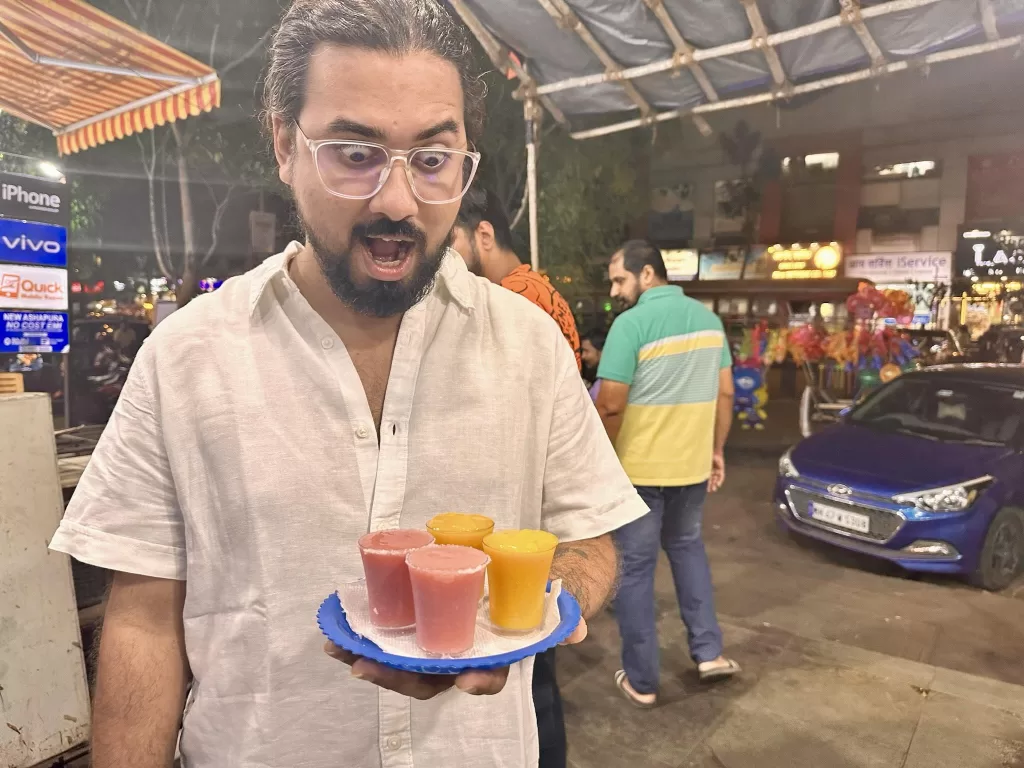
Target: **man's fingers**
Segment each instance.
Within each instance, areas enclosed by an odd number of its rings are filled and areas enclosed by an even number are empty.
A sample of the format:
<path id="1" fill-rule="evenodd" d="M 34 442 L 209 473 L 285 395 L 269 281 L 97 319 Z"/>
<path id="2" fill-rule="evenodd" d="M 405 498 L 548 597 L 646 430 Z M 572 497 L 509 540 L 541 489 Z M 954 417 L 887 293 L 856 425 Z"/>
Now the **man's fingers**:
<path id="1" fill-rule="evenodd" d="M 573 632 L 560 644 L 563 645 L 572 645 L 582 642 L 587 637 L 588 629 L 586 621 L 582 617 Z"/>
<path id="2" fill-rule="evenodd" d="M 324 651 L 333 658 L 351 666 L 356 662 L 360 657 L 340 647 L 327 640 L 324 647 Z"/>
<path id="3" fill-rule="evenodd" d="M 473 695 L 493 695 L 499 693 L 504 687 L 508 677 L 509 669 L 506 667 L 492 670 L 470 670 L 459 675 L 455 679 L 455 686 L 460 690 Z"/>
<path id="4" fill-rule="evenodd" d="M 390 668 L 360 657 L 352 666 L 353 677 L 419 700 L 427 700 L 450 688 L 456 679 L 450 676 L 418 674 Z"/>

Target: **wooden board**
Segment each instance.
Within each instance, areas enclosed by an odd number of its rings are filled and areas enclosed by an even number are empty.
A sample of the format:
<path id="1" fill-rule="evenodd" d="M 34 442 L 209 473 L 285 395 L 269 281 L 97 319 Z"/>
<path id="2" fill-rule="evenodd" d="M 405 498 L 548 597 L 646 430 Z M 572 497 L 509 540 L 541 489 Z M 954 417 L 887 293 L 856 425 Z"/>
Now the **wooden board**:
<path id="1" fill-rule="evenodd" d="M 69 557 L 48 551 L 47 546 L 64 512 L 58 473 L 49 395 L 38 393 L 0 397 L 0 473 L 0 688 L 0 765 L 4 768 L 27 768 L 55 757 L 87 740 L 90 726 L 89 699 Z"/>

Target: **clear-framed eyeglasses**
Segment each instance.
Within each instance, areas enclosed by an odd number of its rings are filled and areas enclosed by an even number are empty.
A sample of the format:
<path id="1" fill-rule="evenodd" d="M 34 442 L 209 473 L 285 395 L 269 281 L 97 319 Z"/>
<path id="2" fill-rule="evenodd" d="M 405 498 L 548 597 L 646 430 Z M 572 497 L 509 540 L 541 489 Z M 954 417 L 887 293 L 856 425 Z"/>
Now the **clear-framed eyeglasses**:
<path id="1" fill-rule="evenodd" d="M 361 200 L 372 198 L 381 190 L 389 177 L 396 162 L 401 161 L 413 193 L 419 201 L 429 204 L 442 204 L 455 202 L 463 197 L 473 180 L 481 157 L 480 153 L 440 147 L 423 147 L 410 150 L 394 150 L 379 144 L 357 140 L 310 140 L 297 125 L 297 130 L 312 154 L 320 180 L 330 194 L 346 199 Z"/>

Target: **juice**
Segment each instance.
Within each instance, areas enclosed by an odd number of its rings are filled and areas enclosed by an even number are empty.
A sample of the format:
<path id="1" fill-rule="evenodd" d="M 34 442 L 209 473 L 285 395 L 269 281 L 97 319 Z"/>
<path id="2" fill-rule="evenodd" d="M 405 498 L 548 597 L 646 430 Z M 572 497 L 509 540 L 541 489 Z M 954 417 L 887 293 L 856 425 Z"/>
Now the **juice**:
<path id="1" fill-rule="evenodd" d="M 438 544 L 468 546 L 483 551 L 483 538 L 493 532 L 494 521 L 490 518 L 483 515 L 452 512 L 446 512 L 434 516 L 427 524 L 427 530 L 431 533 Z M 481 585 L 480 598 L 484 596 L 484 589 Z"/>
<path id="2" fill-rule="evenodd" d="M 494 520 L 482 515 L 451 512 L 435 515 L 427 524 L 427 530 L 431 533 L 438 544 L 447 545 L 460 545 L 472 547 L 482 551 L 483 538 L 493 532 Z"/>
<path id="3" fill-rule="evenodd" d="M 394 629 L 411 627 L 415 622 L 413 597 L 406 557 L 410 552 L 433 543 L 433 537 L 426 531 L 397 529 L 369 533 L 361 537 L 358 542 L 363 564 L 369 604 L 371 622 L 377 627 Z"/>
<path id="4" fill-rule="evenodd" d="M 478 602 L 489 557 L 482 552 L 469 547 L 456 545 L 433 545 L 414 550 L 406 558 L 410 577 L 415 608 L 417 643 L 421 649 L 430 653 L 449 655 L 462 653 L 471 649 L 474 641 Z"/>
<path id="5" fill-rule="evenodd" d="M 490 592 L 490 618 L 493 625 L 507 630 L 526 631 L 537 628 L 543 621 L 544 601 L 550 569 L 558 539 L 553 534 L 536 530 L 508 530 L 491 534 L 483 540 L 483 550 L 491 559 L 488 569 L 488 581 Z"/>

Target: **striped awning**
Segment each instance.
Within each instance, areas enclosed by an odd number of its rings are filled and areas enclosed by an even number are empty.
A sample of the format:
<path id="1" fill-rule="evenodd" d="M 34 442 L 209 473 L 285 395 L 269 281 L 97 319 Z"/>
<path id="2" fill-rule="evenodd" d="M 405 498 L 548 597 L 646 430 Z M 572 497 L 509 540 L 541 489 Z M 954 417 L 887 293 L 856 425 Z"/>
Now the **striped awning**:
<path id="1" fill-rule="evenodd" d="M 220 107 L 220 83 L 215 70 L 80 0 L 0 0 L 0 110 L 53 130 L 62 156 Z"/>

